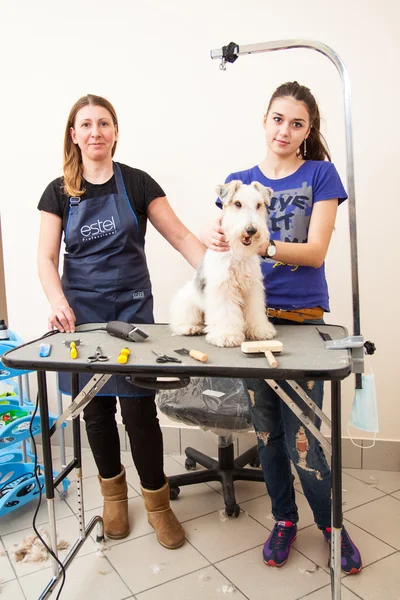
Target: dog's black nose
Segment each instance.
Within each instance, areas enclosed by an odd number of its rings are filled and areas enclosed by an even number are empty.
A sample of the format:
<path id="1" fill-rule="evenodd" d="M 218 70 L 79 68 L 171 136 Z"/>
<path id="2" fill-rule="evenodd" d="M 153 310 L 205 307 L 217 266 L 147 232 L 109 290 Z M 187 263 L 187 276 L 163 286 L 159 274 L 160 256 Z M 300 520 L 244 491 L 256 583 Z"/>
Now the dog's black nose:
<path id="1" fill-rule="evenodd" d="M 249 236 L 253 236 L 257 233 L 257 229 L 253 226 L 250 226 L 246 228 L 246 232 Z"/>

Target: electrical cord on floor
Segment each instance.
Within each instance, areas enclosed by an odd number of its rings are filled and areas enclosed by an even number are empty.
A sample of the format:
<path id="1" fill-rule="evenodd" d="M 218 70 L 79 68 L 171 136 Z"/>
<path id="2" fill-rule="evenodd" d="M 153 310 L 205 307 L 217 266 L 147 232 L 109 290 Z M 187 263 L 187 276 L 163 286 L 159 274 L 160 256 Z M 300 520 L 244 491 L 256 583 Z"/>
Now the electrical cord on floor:
<path id="1" fill-rule="evenodd" d="M 36 400 L 36 404 L 35 409 L 32 416 L 29 429 L 34 451 L 34 470 L 36 481 L 39 491 L 39 498 L 38 502 L 33 518 L 32 526 L 35 533 L 48 552 L 56 561 L 60 567 L 62 574 L 62 582 L 56 598 L 58 600 L 64 585 L 65 584 L 66 574 L 65 568 L 63 564 L 41 536 L 36 527 L 36 520 L 39 509 L 41 504 L 42 494 L 42 490 L 44 486 L 40 484 L 38 473 L 39 468 L 37 456 L 37 448 L 35 440 L 33 435 L 32 426 L 33 420 L 38 410 L 38 394 Z"/>

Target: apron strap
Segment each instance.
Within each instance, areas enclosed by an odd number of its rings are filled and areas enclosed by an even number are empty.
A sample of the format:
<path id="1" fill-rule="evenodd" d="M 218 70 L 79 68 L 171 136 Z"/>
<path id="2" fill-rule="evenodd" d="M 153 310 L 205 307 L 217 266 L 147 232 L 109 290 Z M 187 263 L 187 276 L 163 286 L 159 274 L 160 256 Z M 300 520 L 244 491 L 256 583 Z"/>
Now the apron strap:
<path id="1" fill-rule="evenodd" d="M 127 204 L 131 212 L 135 222 L 138 231 L 139 233 L 139 225 L 137 217 L 131 205 L 125 186 L 123 179 L 121 170 L 119 165 L 113 161 L 114 172 L 116 185 L 118 194 L 124 196 Z M 144 239 L 142 244 L 144 245 Z"/>
<path id="2" fill-rule="evenodd" d="M 117 193 L 121 195 L 127 196 L 125 185 L 123 181 L 121 170 L 119 166 L 116 162 L 113 161 L 113 164 L 115 179 L 117 189 Z"/>

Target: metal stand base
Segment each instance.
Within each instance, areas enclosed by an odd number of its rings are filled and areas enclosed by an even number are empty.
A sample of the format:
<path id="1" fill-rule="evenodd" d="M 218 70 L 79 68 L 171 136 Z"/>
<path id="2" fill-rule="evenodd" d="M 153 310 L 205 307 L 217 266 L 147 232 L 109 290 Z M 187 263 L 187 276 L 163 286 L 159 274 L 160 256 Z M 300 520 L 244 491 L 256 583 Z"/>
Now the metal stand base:
<path id="1" fill-rule="evenodd" d="M 99 525 L 101 532 L 96 536 L 96 541 L 100 543 L 104 540 L 103 521 L 100 516 L 93 517 L 84 531 L 84 537 L 77 540 L 65 559 L 63 563 L 64 569 L 67 569 L 74 558 L 96 525 Z M 39 600 L 45 600 L 50 597 L 55 588 L 62 577 L 62 572 L 58 564 L 53 560 L 53 562 L 56 566 L 56 571 L 48 584 L 39 597 Z"/>

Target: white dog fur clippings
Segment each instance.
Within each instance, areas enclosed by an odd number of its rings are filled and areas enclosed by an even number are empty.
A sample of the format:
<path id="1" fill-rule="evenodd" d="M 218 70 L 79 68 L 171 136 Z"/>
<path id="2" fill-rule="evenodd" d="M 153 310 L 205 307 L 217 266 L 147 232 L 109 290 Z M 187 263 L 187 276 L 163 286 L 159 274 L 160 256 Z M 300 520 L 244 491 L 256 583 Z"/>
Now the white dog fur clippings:
<path id="1" fill-rule="evenodd" d="M 216 252 L 208 249 L 193 279 L 180 289 L 172 302 L 170 318 L 170 326 L 174 335 L 194 335 L 206 333 L 206 341 L 214 346 L 225 347 L 240 346 L 244 340 L 266 340 L 275 336 L 276 330 L 268 320 L 265 309 L 265 293 L 258 250 L 260 246 L 267 243 L 269 239 L 267 224 L 267 208 L 273 191 L 256 181 L 248 185 L 235 180 L 226 184 L 217 186 L 216 190 L 223 205 L 221 225 L 231 250 L 225 252 Z"/>
<path id="2" fill-rule="evenodd" d="M 23 539 L 20 543 L 13 548 L 16 562 L 42 562 L 47 560 L 48 556 L 48 551 L 36 534 L 31 534 Z M 46 544 L 50 547 L 50 541 L 48 532 L 40 528 L 39 532 Z M 57 549 L 60 550 L 67 549 L 70 545 L 68 541 L 60 540 L 57 544 Z"/>

